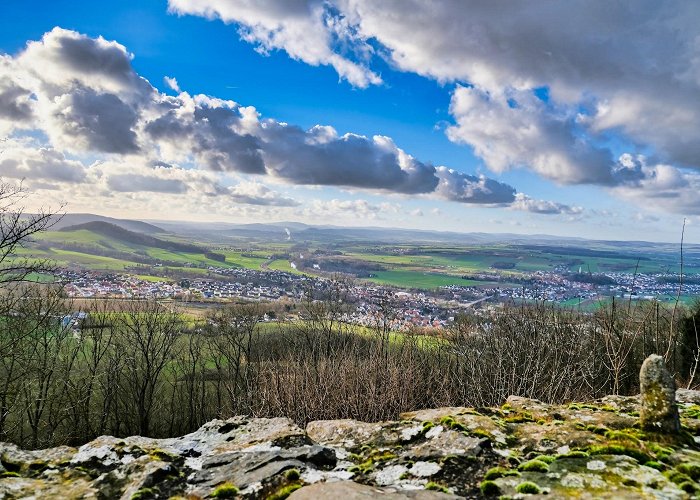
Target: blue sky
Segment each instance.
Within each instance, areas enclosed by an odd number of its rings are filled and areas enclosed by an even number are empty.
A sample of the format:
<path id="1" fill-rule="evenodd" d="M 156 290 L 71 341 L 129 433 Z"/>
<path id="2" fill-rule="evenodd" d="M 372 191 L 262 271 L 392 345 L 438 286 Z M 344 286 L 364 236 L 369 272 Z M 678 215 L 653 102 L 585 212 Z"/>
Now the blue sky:
<path id="1" fill-rule="evenodd" d="M 538 233 L 617 239 L 678 240 L 684 217 L 689 221 L 687 239 L 695 241 L 694 224 L 700 209 L 697 193 L 699 110 L 700 60 L 697 28 L 686 19 L 698 19 L 694 6 L 672 2 L 630 2 L 609 13 L 602 3 L 582 2 L 546 10 L 517 1 L 507 9 L 485 3 L 435 2 L 428 11 L 424 2 L 384 2 L 381 6 L 359 0 L 246 3 L 242 0 L 98 1 L 13 2 L 0 7 L 0 49 L 7 63 L 0 73 L 8 99 L 0 99 L 0 119 L 6 146 L 0 158 L 0 177 L 25 180 L 43 202 L 67 203 L 67 209 L 128 217 L 242 221 L 296 220 L 313 223 L 427 228 L 463 231 Z M 127 60 L 130 84 L 109 82 L 109 67 L 87 69 L 76 66 L 69 51 L 79 44 Z M 198 110 L 156 138 L 149 127 L 173 107 Z M 230 138 L 212 123 L 217 103 L 197 101 L 196 94 L 229 101 L 221 127 L 236 129 Z M 126 120 L 114 126 L 114 116 L 93 106 L 108 93 L 119 106 L 113 110 Z M 237 149 L 244 145 L 260 164 L 243 166 Z M 336 130 L 320 139 L 308 130 L 320 124 Z M 248 105 L 257 111 L 255 123 L 241 120 Z M 84 127 L 96 120 L 109 124 L 97 133 Z M 566 24 L 578 10 L 581 27 Z M 164 83 L 165 76 L 177 79 L 177 91 Z M 658 42 L 652 51 L 646 46 L 652 34 Z M 22 103 L 32 111 L 15 116 Z M 98 65 L 115 63 L 97 56 Z M 365 136 L 360 142 L 343 134 Z M 35 51 L 24 50 L 33 41 Z"/>

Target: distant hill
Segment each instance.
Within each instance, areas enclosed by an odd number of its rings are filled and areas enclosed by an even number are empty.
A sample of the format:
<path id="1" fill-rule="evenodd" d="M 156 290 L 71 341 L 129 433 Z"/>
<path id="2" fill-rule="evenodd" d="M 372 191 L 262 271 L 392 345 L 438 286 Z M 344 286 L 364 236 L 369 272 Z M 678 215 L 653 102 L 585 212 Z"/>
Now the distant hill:
<path id="1" fill-rule="evenodd" d="M 65 227 L 58 230 L 63 232 L 85 230 L 123 242 L 127 243 L 179 252 L 203 253 L 207 250 L 196 245 L 165 240 L 141 233 L 131 231 L 112 223 L 101 221 L 93 221 Z"/>
<path id="2" fill-rule="evenodd" d="M 82 213 L 76 213 L 74 214 L 65 214 L 52 226 L 51 230 L 62 230 L 68 227 L 94 222 L 100 222 L 112 224 L 126 230 L 138 233 L 149 234 L 149 235 L 167 233 L 165 229 L 149 223 L 136 220 L 122 219 L 113 218 L 94 214 Z"/>

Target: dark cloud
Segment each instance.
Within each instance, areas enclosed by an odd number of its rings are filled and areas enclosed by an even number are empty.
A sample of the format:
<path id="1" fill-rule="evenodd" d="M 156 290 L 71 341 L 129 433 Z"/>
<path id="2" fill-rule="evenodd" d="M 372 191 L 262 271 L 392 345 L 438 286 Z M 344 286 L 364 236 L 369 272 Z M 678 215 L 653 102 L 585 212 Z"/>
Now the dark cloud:
<path id="1" fill-rule="evenodd" d="M 0 83 L 0 119 L 5 119 L 20 123 L 27 123 L 33 116 L 33 110 L 30 101 L 30 91 L 16 84 L 8 79 L 8 81 Z"/>
<path id="2" fill-rule="evenodd" d="M 396 147 L 390 139 L 383 137 L 368 138 L 350 134 L 338 138 L 333 131 L 329 134 L 327 128 L 322 129 L 324 135 L 320 135 L 320 127 L 307 132 L 298 127 L 270 121 L 262 132 L 265 141 L 263 149 L 266 165 L 273 174 L 295 184 L 326 185 L 388 190 L 408 194 L 433 192 L 438 182 L 433 166 L 417 161 Z"/>
<path id="3" fill-rule="evenodd" d="M 461 203 L 507 205 L 515 201 L 515 188 L 509 185 L 483 176 L 478 177 L 462 173 L 443 167 L 438 167 L 437 172 L 440 182 L 435 192 L 439 196 L 447 200 Z"/>
<path id="4" fill-rule="evenodd" d="M 71 150 L 74 146 L 73 140 L 83 141 L 82 148 L 86 150 L 121 154 L 134 153 L 139 150 L 134 129 L 138 116 L 136 112 L 116 95 L 105 93 L 99 93 L 89 88 L 76 88 L 70 93 L 56 99 L 52 108 L 50 134 L 59 135 L 58 142 L 62 142 Z"/>
<path id="5" fill-rule="evenodd" d="M 168 142 L 174 149 L 181 149 L 184 145 L 195 158 L 210 170 L 222 172 L 237 172 L 253 174 L 265 174 L 265 166 L 261 156 L 259 140 L 250 134 L 235 132 L 240 126 L 241 119 L 237 105 L 204 98 L 185 102 L 179 98 L 170 98 L 162 103 L 169 108 L 162 115 L 146 124 L 144 130 L 151 139 L 157 142 Z M 194 109 L 193 113 L 182 113 L 182 108 L 193 105 Z"/>

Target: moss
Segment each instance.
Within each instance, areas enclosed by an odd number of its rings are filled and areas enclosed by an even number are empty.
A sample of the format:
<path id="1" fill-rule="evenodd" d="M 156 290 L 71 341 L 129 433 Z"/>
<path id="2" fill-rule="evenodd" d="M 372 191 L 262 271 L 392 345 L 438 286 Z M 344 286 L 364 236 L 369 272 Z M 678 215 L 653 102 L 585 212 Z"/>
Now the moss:
<path id="1" fill-rule="evenodd" d="M 556 459 L 582 458 L 586 458 L 586 459 L 590 457 L 590 454 L 588 452 L 580 450 L 574 450 L 567 453 L 560 454 L 556 456 Z"/>
<path id="2" fill-rule="evenodd" d="M 596 411 L 617 412 L 616 408 L 610 405 L 605 404 L 599 405 L 588 403 L 572 403 L 568 405 L 568 409 L 575 410 L 589 410 Z"/>
<path id="3" fill-rule="evenodd" d="M 427 490 L 434 491 L 438 491 L 444 493 L 449 493 L 448 489 L 444 486 L 438 483 L 430 481 L 425 485 L 425 489 Z"/>
<path id="4" fill-rule="evenodd" d="M 374 462 L 371 460 L 367 460 L 359 464 L 348 469 L 348 471 L 354 473 L 367 474 L 374 469 Z"/>
<path id="5" fill-rule="evenodd" d="M 687 418 L 700 419 L 700 406 L 696 405 L 692 405 L 685 408 L 680 408 L 680 413 L 682 417 Z"/>
<path id="6" fill-rule="evenodd" d="M 212 498 L 226 499 L 235 498 L 239 491 L 238 487 L 232 484 L 227 482 L 220 485 L 216 487 L 211 495 Z"/>
<path id="7" fill-rule="evenodd" d="M 605 433 L 605 437 L 611 440 L 624 441 L 629 441 L 633 442 L 637 444 L 640 443 L 640 439 L 643 435 L 639 430 L 633 429 L 627 429 L 623 430 L 609 430 Z"/>
<path id="8" fill-rule="evenodd" d="M 480 483 L 479 487 L 482 495 L 487 496 L 493 496 L 500 495 L 501 491 L 499 486 L 494 481 L 490 480 L 485 480 Z"/>
<path id="9" fill-rule="evenodd" d="M 677 470 L 672 470 L 664 473 L 665 476 L 672 482 L 676 484 L 681 484 L 685 482 L 693 482 L 691 477 Z"/>
<path id="10" fill-rule="evenodd" d="M 502 477 L 515 476 L 519 476 L 521 475 L 518 471 L 501 467 L 493 467 L 487 471 L 484 477 L 484 480 L 492 480 L 497 479 Z"/>
<path id="11" fill-rule="evenodd" d="M 468 429 L 462 424 L 458 422 L 451 416 L 445 416 L 440 419 L 440 424 L 446 428 L 458 431 L 468 431 Z"/>
<path id="12" fill-rule="evenodd" d="M 293 492 L 301 488 L 303 484 L 297 483 L 293 483 L 295 484 L 290 484 L 283 487 L 277 490 L 273 493 L 268 496 L 266 500 L 283 500 L 290 496 Z"/>
<path id="13" fill-rule="evenodd" d="M 22 477 L 21 476 L 18 472 L 8 471 L 4 471 L 0 472 L 0 478 L 18 477 Z"/>
<path id="14" fill-rule="evenodd" d="M 358 454 L 352 453 L 351 453 L 347 456 L 348 460 L 349 460 L 353 462 L 358 462 L 362 460 L 362 456 Z"/>
<path id="15" fill-rule="evenodd" d="M 516 486 L 516 492 L 523 494 L 540 494 L 542 491 L 537 484 L 532 482 L 527 481 L 521 483 Z"/>
<path id="16" fill-rule="evenodd" d="M 535 456 L 535 460 L 538 460 L 547 464 L 550 464 L 556 460 L 556 457 L 551 455 L 540 455 L 536 457 Z"/>
<path id="17" fill-rule="evenodd" d="M 160 449 L 155 449 L 148 454 L 154 459 L 166 462 L 172 462 L 178 460 L 179 456 L 164 450 Z"/>
<path id="18" fill-rule="evenodd" d="M 674 449 L 669 447 L 665 447 L 654 443 L 649 443 L 647 446 L 649 450 L 653 453 L 658 460 L 665 461 L 674 453 Z"/>
<path id="19" fill-rule="evenodd" d="M 699 491 L 699 489 L 696 483 L 690 481 L 686 481 L 679 484 L 678 485 L 679 488 L 684 491 L 690 494 L 693 494 Z"/>
<path id="20" fill-rule="evenodd" d="M 486 431 L 482 429 L 476 429 L 472 430 L 469 430 L 466 434 L 469 436 L 487 439 L 492 439 L 492 438 L 491 434 Z"/>
<path id="21" fill-rule="evenodd" d="M 600 435 L 606 435 L 606 434 L 611 431 L 606 427 L 601 425 L 587 425 L 586 428 L 587 431 Z"/>
<path id="22" fill-rule="evenodd" d="M 518 468 L 518 470 L 528 472 L 540 472 L 545 473 L 549 471 L 549 467 L 548 464 L 539 460 L 534 459 L 521 464 Z"/>
<path id="23" fill-rule="evenodd" d="M 426 432 L 433 428 L 435 425 L 433 422 L 429 421 L 424 421 L 422 424 L 422 428 L 424 432 Z"/>
<path id="24" fill-rule="evenodd" d="M 508 423 L 519 423 L 534 422 L 535 420 L 531 413 L 527 412 L 519 412 L 507 416 L 504 420 Z"/>
<path id="25" fill-rule="evenodd" d="M 381 462 L 391 460 L 397 457 L 396 454 L 388 450 L 376 450 L 369 455 L 369 459 L 376 462 Z"/>
<path id="26" fill-rule="evenodd" d="M 687 475 L 696 481 L 700 478 L 700 464 L 694 463 L 683 463 L 676 466 L 676 470 Z"/>
<path id="27" fill-rule="evenodd" d="M 589 448 L 589 453 L 592 455 L 625 455 L 635 459 L 641 463 L 644 463 L 651 460 L 651 457 L 640 449 L 631 447 L 621 444 L 609 444 L 605 445 L 594 445 Z"/>
<path id="28" fill-rule="evenodd" d="M 622 482 L 623 485 L 629 487 L 638 488 L 642 485 L 639 482 L 631 478 L 624 478 Z"/>
<path id="29" fill-rule="evenodd" d="M 156 498 L 159 493 L 158 488 L 141 488 L 131 495 L 131 500 L 144 500 L 154 498 Z"/>
<path id="30" fill-rule="evenodd" d="M 657 470 L 662 471 L 666 469 L 665 465 L 659 462 L 655 461 L 649 461 L 643 464 L 646 466 Z"/>
<path id="31" fill-rule="evenodd" d="M 301 475 L 299 470 L 297 469 L 290 469 L 285 472 L 285 478 L 289 481 L 295 481 L 299 480 Z"/>

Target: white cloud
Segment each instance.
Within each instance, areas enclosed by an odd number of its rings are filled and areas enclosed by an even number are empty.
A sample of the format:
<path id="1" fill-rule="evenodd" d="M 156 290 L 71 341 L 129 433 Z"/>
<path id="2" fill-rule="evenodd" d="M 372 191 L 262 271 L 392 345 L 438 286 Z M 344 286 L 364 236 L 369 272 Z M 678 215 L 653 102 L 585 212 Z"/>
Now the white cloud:
<path id="1" fill-rule="evenodd" d="M 238 23 L 241 38 L 256 45 L 259 52 L 266 53 L 272 50 L 284 50 L 293 58 L 314 66 L 323 65 L 332 66 L 342 78 L 359 87 L 381 83 L 381 78 L 363 64 L 351 60 L 359 55 L 363 57 L 372 52 L 372 48 L 353 26 L 349 25 L 330 4 L 322 1 L 270 0 L 263 2 L 253 2 L 246 0 L 203 1 L 199 0 L 169 0 L 169 9 L 179 14 L 191 14 L 220 19 L 228 23 Z M 351 51 L 350 55 L 343 54 L 347 50 Z"/>
<path id="2" fill-rule="evenodd" d="M 244 39 L 263 50 L 283 49 L 295 58 L 314 64 L 333 64 L 340 75 L 360 87 L 374 82 L 369 76 L 377 56 L 385 58 L 396 68 L 445 82 L 463 83 L 454 89 L 451 110 L 455 124 L 447 129 L 450 139 L 471 146 L 490 169 L 499 172 L 521 166 L 557 183 L 625 186 L 616 192 L 629 193 L 636 188 L 643 199 L 645 189 L 655 190 L 655 182 L 632 177 L 636 174 L 652 174 L 649 170 L 634 172 L 619 165 L 605 146 L 611 136 L 631 152 L 651 150 L 661 163 L 700 170 L 700 2 L 642 0 L 592 4 L 584 0 L 564 2 L 510 2 L 441 0 L 430 2 L 419 0 L 312 0 L 249 2 L 242 0 L 170 0 L 171 10 L 237 23 Z M 349 78 L 338 62 L 355 65 L 366 78 Z"/>
<path id="3" fill-rule="evenodd" d="M 540 200 L 534 199 L 519 192 L 515 197 L 515 202 L 511 205 L 511 209 L 539 214 L 553 214 L 576 215 L 581 215 L 585 210 L 579 206 L 572 206 L 552 201 Z"/>

